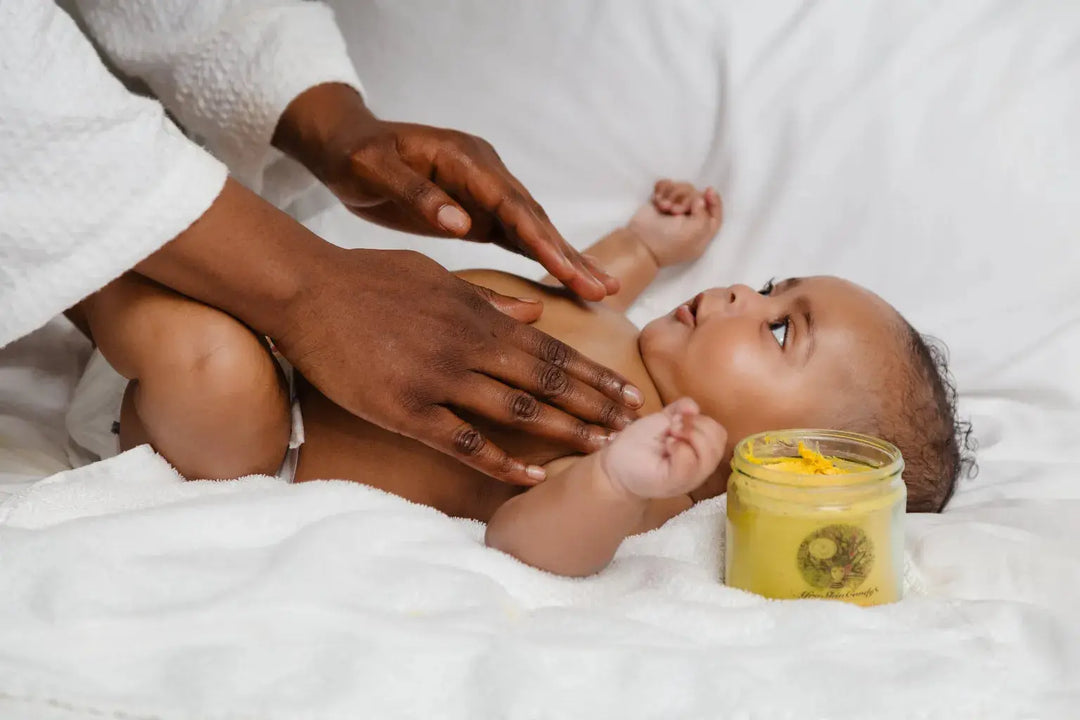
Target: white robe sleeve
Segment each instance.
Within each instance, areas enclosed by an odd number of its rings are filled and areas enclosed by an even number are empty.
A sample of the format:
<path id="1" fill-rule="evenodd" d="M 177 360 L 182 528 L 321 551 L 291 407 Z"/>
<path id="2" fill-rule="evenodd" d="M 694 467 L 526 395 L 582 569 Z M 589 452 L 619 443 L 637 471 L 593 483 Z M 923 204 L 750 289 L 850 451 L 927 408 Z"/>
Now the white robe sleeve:
<path id="1" fill-rule="evenodd" d="M 184 230 L 210 206 L 225 182 L 226 168 L 183 135 L 166 116 L 159 103 L 132 95 L 110 74 L 70 17 L 50 2 L 39 0 L 3 0 L 0 4 L 0 347 L 21 337 L 126 271 Z"/>
<path id="2" fill-rule="evenodd" d="M 298 0 L 167 0 L 134 3 L 127 0 L 75 0 L 94 38 L 123 73 L 142 79 L 188 132 L 228 165 L 233 176 L 277 205 L 284 205 L 315 181 L 302 167 L 271 147 L 273 131 L 287 104 L 306 89 L 327 82 L 341 82 L 362 90 L 331 9 L 321 3 Z"/>

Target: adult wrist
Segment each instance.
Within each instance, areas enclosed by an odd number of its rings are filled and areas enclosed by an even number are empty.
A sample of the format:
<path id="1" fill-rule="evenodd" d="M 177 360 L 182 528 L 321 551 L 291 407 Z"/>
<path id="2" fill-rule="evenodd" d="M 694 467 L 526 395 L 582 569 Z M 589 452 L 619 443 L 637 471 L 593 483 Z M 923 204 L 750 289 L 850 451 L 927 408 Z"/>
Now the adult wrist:
<path id="1" fill-rule="evenodd" d="M 272 140 L 274 146 L 302 164 L 320 180 L 324 180 L 333 170 L 334 163 L 348 159 L 350 139 L 369 132 L 381 121 L 368 109 L 361 94 L 353 87 L 344 83 L 330 82 L 308 88 L 289 103 L 278 122 Z"/>
<path id="2" fill-rule="evenodd" d="M 136 271 L 178 292 L 235 316 L 262 334 L 277 338 L 291 330 L 297 309 L 311 305 L 308 301 L 318 289 L 319 279 L 339 263 L 343 250 L 327 242 L 235 181 L 230 178 L 210 208 L 187 229 L 136 267 Z"/>

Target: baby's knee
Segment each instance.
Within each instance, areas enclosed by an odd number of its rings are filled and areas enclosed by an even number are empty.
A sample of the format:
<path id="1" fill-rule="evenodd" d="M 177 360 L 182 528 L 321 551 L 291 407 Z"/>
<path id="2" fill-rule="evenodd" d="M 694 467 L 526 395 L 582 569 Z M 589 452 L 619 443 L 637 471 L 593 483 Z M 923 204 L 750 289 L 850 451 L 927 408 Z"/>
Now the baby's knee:
<path id="1" fill-rule="evenodd" d="M 264 341 L 239 322 L 218 310 L 199 312 L 163 332 L 153 352 L 154 360 L 141 370 L 138 378 L 143 402 L 166 407 L 198 409 L 199 416 L 222 423 L 288 425 L 289 405 L 283 376 Z"/>
<path id="2" fill-rule="evenodd" d="M 204 316 L 200 322 L 194 323 L 171 334 L 157 350 L 161 374 L 173 382 L 196 390 L 199 395 L 226 398 L 244 397 L 277 389 L 279 384 L 277 366 L 264 342 L 250 330 L 231 317 L 215 311 Z"/>
<path id="3" fill-rule="evenodd" d="M 291 427 L 290 403 L 284 377 L 265 343 L 249 329 L 225 314 L 215 311 L 201 314 L 200 322 L 180 323 L 154 349 L 154 361 L 140 373 L 137 384 L 133 384 L 127 417 L 121 417 L 121 439 L 123 444 L 126 419 L 130 436 L 142 435 L 140 442 L 148 441 L 187 478 L 227 478 L 257 473 L 272 474 L 277 471 L 287 446 Z"/>

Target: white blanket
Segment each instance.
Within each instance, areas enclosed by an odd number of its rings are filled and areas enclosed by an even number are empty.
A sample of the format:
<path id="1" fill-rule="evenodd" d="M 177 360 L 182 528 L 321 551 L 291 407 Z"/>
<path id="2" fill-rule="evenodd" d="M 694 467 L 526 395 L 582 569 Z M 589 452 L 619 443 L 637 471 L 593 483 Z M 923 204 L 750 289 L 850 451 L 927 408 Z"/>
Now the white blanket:
<path id="1" fill-rule="evenodd" d="M 1072 614 L 1080 597 L 1080 528 L 1056 521 L 1059 508 L 1034 498 L 1001 503 L 991 497 L 940 517 L 914 517 L 908 541 L 927 582 L 927 595 L 911 595 L 899 605 L 864 609 L 833 602 L 769 602 L 718 583 L 723 498 L 701 504 L 660 530 L 627 541 L 610 568 L 594 579 L 572 580 L 541 573 L 482 546 L 482 525 L 455 519 L 357 484 L 334 482 L 289 486 L 264 477 L 229 483 L 182 483 L 161 459 L 143 447 L 82 471 L 54 476 L 0 506 L 0 717 L 45 718 L 59 706 L 71 717 L 233 718 L 364 717 L 514 718 L 681 717 L 1065 717 L 1080 697 L 1080 625 Z M 1037 479 L 1045 486 L 1056 481 L 1052 471 Z"/>

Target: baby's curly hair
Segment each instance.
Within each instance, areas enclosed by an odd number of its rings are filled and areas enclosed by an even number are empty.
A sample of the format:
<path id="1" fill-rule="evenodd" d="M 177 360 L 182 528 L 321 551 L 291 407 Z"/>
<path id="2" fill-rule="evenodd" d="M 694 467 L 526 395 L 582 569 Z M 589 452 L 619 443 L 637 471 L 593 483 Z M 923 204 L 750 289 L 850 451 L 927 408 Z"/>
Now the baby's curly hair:
<path id="1" fill-rule="evenodd" d="M 962 476 L 973 476 L 977 470 L 974 457 L 976 447 L 970 422 L 957 418 L 957 394 L 954 380 L 948 368 L 948 354 L 944 344 L 932 337 L 922 335 L 904 319 L 901 330 L 902 343 L 908 357 L 898 359 L 900 386 L 889 402 L 889 411 L 878 417 L 875 429 L 877 435 L 897 445 L 905 460 L 904 479 L 908 489 L 907 507 L 910 512 L 941 512 L 954 493 L 958 479 Z"/>

